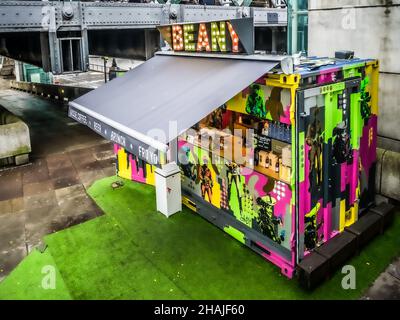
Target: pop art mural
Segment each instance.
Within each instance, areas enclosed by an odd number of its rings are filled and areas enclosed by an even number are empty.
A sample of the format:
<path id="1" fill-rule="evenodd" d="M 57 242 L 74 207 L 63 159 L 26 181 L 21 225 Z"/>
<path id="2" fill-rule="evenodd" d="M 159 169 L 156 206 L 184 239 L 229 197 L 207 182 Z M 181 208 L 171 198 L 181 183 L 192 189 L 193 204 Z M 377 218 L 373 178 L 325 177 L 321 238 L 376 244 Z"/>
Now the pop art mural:
<path id="1" fill-rule="evenodd" d="M 155 167 L 138 158 L 138 157 L 128 152 L 123 148 L 115 143 L 114 148 L 114 152 L 117 158 L 117 165 L 116 169 L 117 171 L 117 175 L 123 178 L 151 185 L 155 185 L 155 178 L 154 174 L 155 170 Z"/>
<path id="2" fill-rule="evenodd" d="M 284 183 L 268 177 L 248 168 L 244 167 L 220 157 L 216 158 L 209 155 L 210 152 L 181 139 L 178 144 L 182 173 L 182 188 L 229 214 L 242 223 L 266 236 L 278 244 L 290 249 L 291 221 L 291 200 L 292 192 L 290 186 Z"/>
<path id="3" fill-rule="evenodd" d="M 236 111 L 237 112 L 252 115 L 262 119 L 266 119 L 279 122 L 285 124 L 291 124 L 290 117 L 291 96 L 290 89 L 281 87 L 265 85 L 265 79 L 260 79 L 227 102 L 227 106 L 228 110 Z"/>
<path id="4" fill-rule="evenodd" d="M 195 133 L 183 133 L 178 140 L 177 157 L 181 172 L 183 203 L 232 236 L 281 268 L 283 274 L 292 278 L 297 263 L 316 248 L 329 240 L 357 220 L 361 211 L 370 205 L 374 198 L 374 184 L 376 156 L 378 108 L 378 62 L 373 60 L 336 61 L 331 65 L 323 66 L 316 70 L 299 66 L 293 75 L 268 73 L 240 92 L 211 114 L 191 128 Z M 154 168 L 119 147 L 115 148 L 118 159 L 118 175 L 144 183 L 154 184 Z M 195 142 L 204 134 L 203 130 L 215 133 L 228 141 L 217 143 L 210 141 L 204 145 Z M 242 151 L 245 160 L 242 164 L 226 152 L 227 145 Z M 244 131 L 253 130 L 251 136 L 236 138 L 235 130 Z M 231 130 L 231 134 L 221 133 L 227 129 Z"/>
<path id="5" fill-rule="evenodd" d="M 330 72 L 338 83 L 327 85 L 298 91 L 297 95 L 300 111 L 302 115 L 298 124 L 299 132 L 299 157 L 304 159 L 304 165 L 300 173 L 299 190 L 301 206 L 300 213 L 300 230 L 302 236 L 300 257 L 306 255 L 316 247 L 327 241 L 350 225 L 357 221 L 360 209 L 367 207 L 373 201 L 376 154 L 377 112 L 377 100 L 374 95 L 377 91 L 377 62 L 370 61 L 366 63 L 346 66 L 341 69 L 335 69 Z M 341 76 L 343 81 L 338 81 Z"/>

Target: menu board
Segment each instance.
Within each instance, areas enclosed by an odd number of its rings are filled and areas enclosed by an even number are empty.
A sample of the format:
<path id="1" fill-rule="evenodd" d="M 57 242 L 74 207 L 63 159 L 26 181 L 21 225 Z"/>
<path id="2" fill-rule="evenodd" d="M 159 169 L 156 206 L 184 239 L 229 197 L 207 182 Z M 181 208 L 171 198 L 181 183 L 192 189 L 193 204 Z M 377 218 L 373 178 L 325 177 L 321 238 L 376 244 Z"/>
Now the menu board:
<path id="1" fill-rule="evenodd" d="M 267 136 L 261 135 L 256 134 L 255 136 L 256 146 L 259 150 L 260 149 L 267 151 L 271 151 L 271 147 L 272 145 L 271 140 L 272 139 Z"/>

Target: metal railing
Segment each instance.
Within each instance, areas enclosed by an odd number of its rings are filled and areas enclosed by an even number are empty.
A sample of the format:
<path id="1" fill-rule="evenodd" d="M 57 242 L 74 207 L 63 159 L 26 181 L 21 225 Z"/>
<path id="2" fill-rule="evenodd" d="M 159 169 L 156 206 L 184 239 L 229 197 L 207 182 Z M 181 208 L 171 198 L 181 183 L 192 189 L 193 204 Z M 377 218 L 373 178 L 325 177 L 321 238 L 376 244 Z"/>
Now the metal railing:
<path id="1" fill-rule="evenodd" d="M 97 64 L 89 63 L 89 67 L 88 70 L 91 71 L 104 73 L 104 66 L 102 65 Z M 106 67 L 106 73 L 108 74 L 110 70 L 110 67 Z"/>
<path id="2" fill-rule="evenodd" d="M 88 88 L 71 86 L 63 85 L 47 84 L 27 82 L 17 81 L 11 81 L 11 88 L 13 89 L 22 91 L 53 99 L 61 102 L 65 102 L 73 100 L 86 93 L 94 89 Z"/>

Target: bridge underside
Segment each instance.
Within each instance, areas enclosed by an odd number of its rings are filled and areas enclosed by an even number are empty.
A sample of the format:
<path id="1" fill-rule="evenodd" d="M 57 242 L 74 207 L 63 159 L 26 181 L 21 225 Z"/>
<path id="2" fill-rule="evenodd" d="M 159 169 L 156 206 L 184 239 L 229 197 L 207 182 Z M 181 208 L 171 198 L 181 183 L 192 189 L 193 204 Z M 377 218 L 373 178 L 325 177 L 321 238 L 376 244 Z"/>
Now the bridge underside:
<path id="1" fill-rule="evenodd" d="M 93 55 L 142 60 L 148 60 L 160 47 L 160 41 L 159 32 L 155 29 L 135 29 L 116 29 L 91 30 L 87 31 L 87 45 L 84 41 L 84 36 L 81 31 L 63 31 L 57 32 L 56 42 L 51 48 L 51 39 L 48 32 L 13 32 L 0 34 L 0 55 L 41 67 L 46 71 L 55 73 L 87 71 L 88 65 L 87 54 Z M 282 27 L 257 27 L 255 31 L 255 49 L 270 52 L 286 52 L 286 29 Z M 85 53 L 85 44 L 88 49 Z"/>
<path id="2" fill-rule="evenodd" d="M 39 66 L 43 66 L 42 56 L 42 52 L 41 39 L 43 37 L 42 33 L 38 32 L 25 32 L 21 33 L 4 33 L 0 35 L 0 55 L 8 57 L 35 65 Z"/>
<path id="3" fill-rule="evenodd" d="M 163 24 L 206 21 L 252 17 L 255 25 L 255 49 L 271 52 L 286 52 L 286 42 L 287 10 L 280 8 L 236 7 L 169 4 L 146 4 L 107 2 L 96 2 L 24 1 L 0 1 L 0 55 L 5 56 L 41 67 L 46 71 L 50 71 L 55 74 L 70 72 L 88 71 L 89 55 L 96 55 L 145 60 L 151 58 L 160 45 L 160 39 L 156 27 Z"/>

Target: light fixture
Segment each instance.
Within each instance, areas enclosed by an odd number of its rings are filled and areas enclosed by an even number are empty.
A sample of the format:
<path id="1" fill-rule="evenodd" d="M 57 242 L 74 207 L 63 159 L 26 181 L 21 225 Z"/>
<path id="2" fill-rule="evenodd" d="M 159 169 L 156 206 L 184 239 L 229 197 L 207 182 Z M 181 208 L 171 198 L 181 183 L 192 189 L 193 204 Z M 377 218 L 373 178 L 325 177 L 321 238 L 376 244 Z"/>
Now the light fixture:
<path id="1" fill-rule="evenodd" d="M 239 52 L 239 38 L 232 26 L 231 23 L 227 22 L 228 28 L 231 36 L 232 42 L 232 52 Z"/>
<path id="2" fill-rule="evenodd" d="M 199 27 L 200 30 L 203 30 L 198 32 L 200 33 L 199 34 L 197 44 L 197 51 L 203 51 L 204 48 L 207 51 L 211 51 L 210 49 L 208 35 L 205 24 L 203 23 L 201 23 Z"/>
<path id="3" fill-rule="evenodd" d="M 182 28 L 180 25 L 176 25 L 172 27 L 173 49 L 177 51 L 182 51 L 183 49 L 183 39 L 181 35 L 182 33 Z"/>
<path id="4" fill-rule="evenodd" d="M 219 28 L 217 23 L 212 21 L 211 25 L 212 35 L 211 39 L 212 45 L 212 51 L 218 51 L 218 47 L 219 45 L 220 51 L 226 51 L 226 46 L 224 46 L 226 34 L 225 24 L 224 20 L 219 23 Z"/>
<path id="5" fill-rule="evenodd" d="M 184 35 L 185 41 L 185 51 L 195 51 L 194 40 L 194 34 L 193 36 L 194 27 L 192 24 L 188 24 L 183 26 Z"/>

